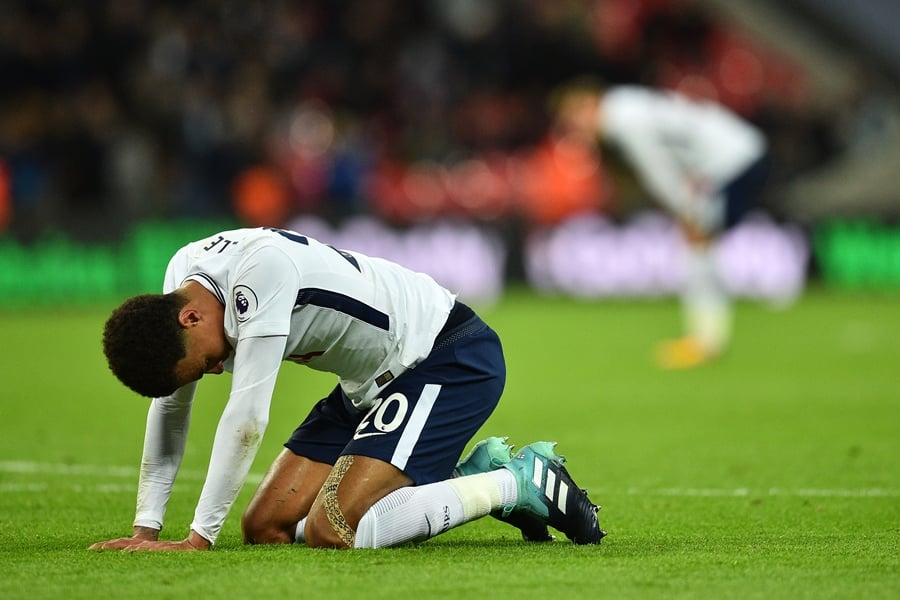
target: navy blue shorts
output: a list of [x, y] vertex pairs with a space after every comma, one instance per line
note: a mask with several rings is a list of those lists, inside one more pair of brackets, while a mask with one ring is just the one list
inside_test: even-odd
[[295, 454], [333, 465], [340, 455], [361, 455], [389, 462], [404, 472], [418, 485], [448, 479], [467, 444], [492, 413], [499, 401], [505, 384], [506, 370], [501, 343], [497, 334], [464, 304], [457, 302], [428, 357], [414, 368], [400, 375], [385, 388], [373, 407], [366, 411], [356, 410], [338, 385], [326, 398], [320, 400], [284, 445]]
[[723, 228], [727, 230], [737, 225], [749, 211], [758, 205], [768, 183], [771, 168], [769, 155], [764, 155], [725, 187], [723, 193], [725, 197], [725, 214]]

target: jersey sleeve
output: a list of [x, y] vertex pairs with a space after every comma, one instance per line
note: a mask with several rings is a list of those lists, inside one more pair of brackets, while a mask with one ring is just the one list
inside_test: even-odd
[[272, 395], [287, 340], [287, 336], [271, 336], [240, 339], [235, 349], [232, 389], [216, 431], [207, 477], [190, 528], [212, 543], [216, 541], [226, 517], [243, 484], [255, 457], [267, 425]]
[[171, 396], [156, 398], [152, 401], [148, 413], [146, 425], [138, 488], [137, 503], [134, 525], [162, 529], [165, 512], [175, 478], [183, 458], [190, 420], [192, 402], [196, 385], [196, 381], [178, 389]]
[[238, 340], [257, 337], [276, 336], [287, 336], [290, 331], [290, 322], [292, 311], [296, 303], [300, 277], [297, 268], [291, 259], [281, 249], [270, 246], [265, 246], [252, 253], [239, 264], [232, 282], [230, 308], [226, 316], [236, 327]]

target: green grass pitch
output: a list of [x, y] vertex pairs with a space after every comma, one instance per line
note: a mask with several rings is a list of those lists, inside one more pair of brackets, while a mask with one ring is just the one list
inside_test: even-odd
[[[0, 411], [0, 598], [21, 598], [384, 598], [900, 598], [900, 304], [897, 297], [810, 291], [792, 307], [776, 310], [749, 301], [738, 305], [734, 349], [717, 364], [687, 372], [659, 372], [649, 360], [653, 343], [679, 331], [674, 301], [580, 302], [514, 290], [482, 313], [504, 338], [510, 377], [504, 399], [481, 433], [507, 435], [519, 446], [538, 439], [556, 439], [574, 477], [602, 506], [601, 523], [610, 533], [599, 547], [577, 547], [563, 540], [547, 545], [529, 545], [503, 524], [487, 517], [422, 544], [382, 550], [344, 552], [292, 547], [242, 547], [238, 518], [265, 468], [314, 400], [331, 388], [333, 378], [288, 364], [282, 371], [268, 430], [256, 463], [214, 551], [194, 554], [87, 552], [91, 542], [129, 534], [147, 401], [125, 391], [106, 370], [98, 340], [108, 309], [7, 313], [0, 315], [3, 378]], [[197, 398], [182, 475], [169, 506], [165, 538], [184, 538], [201, 486], [216, 423], [227, 393], [229, 375], [205, 379]]]

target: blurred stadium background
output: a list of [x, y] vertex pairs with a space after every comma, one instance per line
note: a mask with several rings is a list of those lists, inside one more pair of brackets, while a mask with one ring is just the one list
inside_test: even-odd
[[679, 272], [671, 257], [677, 236], [614, 158], [573, 148], [549, 136], [547, 102], [556, 85], [586, 73], [614, 83], [642, 83], [717, 99], [764, 128], [772, 143], [776, 167], [762, 211], [721, 242], [719, 256], [730, 287], [739, 295], [788, 303], [811, 282], [837, 288], [900, 289], [900, 186], [900, 40], [895, 36], [900, 6], [895, 0], [758, 0], [301, 0], [291, 1], [7, 0], [0, 5], [0, 290], [9, 306], [100, 301], [157, 288], [167, 257], [179, 244], [224, 226], [263, 225], [297, 228], [339, 246], [368, 251], [427, 271], [471, 301], [490, 301], [512, 283], [586, 298], [664, 296], [675, 291]]

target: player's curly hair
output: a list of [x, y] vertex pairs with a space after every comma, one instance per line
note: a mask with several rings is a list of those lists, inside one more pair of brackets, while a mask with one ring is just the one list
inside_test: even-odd
[[175, 377], [175, 366], [186, 354], [185, 341], [182, 328], [178, 321], [179, 312], [188, 302], [187, 298], [176, 293], [164, 294], [148, 294], [132, 297], [115, 309], [105, 324], [103, 335], [103, 349], [110, 369], [121, 382], [137, 393], [149, 397], [161, 397], [173, 393], [178, 387]]

